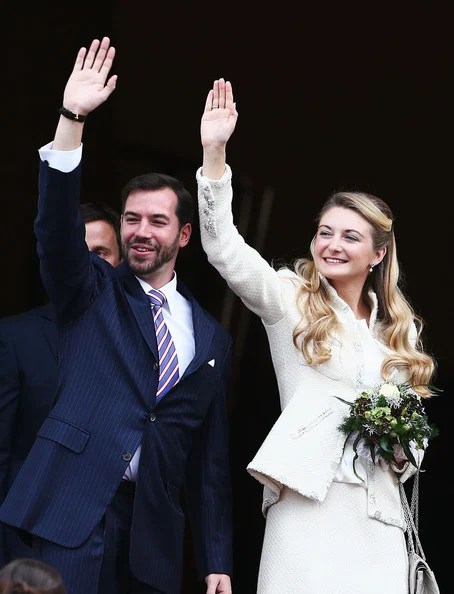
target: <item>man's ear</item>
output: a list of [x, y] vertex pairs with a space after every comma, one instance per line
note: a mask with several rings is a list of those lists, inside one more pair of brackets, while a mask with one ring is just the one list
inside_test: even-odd
[[179, 247], [185, 247], [188, 243], [190, 239], [192, 231], [192, 227], [190, 223], [186, 223], [186, 224], [182, 226], [179, 232]]

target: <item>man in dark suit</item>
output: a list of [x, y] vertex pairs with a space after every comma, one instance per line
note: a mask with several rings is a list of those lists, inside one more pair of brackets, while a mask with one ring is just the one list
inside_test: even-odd
[[43, 283], [55, 306], [59, 331], [60, 380], [54, 408], [39, 430], [34, 445], [0, 509], [0, 520], [32, 534], [34, 555], [60, 571], [69, 594], [180, 594], [185, 520], [180, 501], [183, 487], [194, 541], [195, 557], [201, 577], [205, 577], [207, 594], [231, 594], [232, 539], [231, 528], [231, 487], [229, 467], [226, 392], [231, 369], [231, 336], [203, 309], [176, 275], [174, 268], [179, 250], [189, 243], [194, 203], [190, 194], [176, 178], [153, 173], [135, 177], [123, 188], [121, 230], [123, 262], [115, 269], [88, 251], [78, 205], [79, 200], [83, 120], [112, 94], [118, 77], [109, 75], [115, 51], [107, 37], [93, 41], [88, 51], [81, 47], [65, 88], [63, 106], [53, 143], [41, 149], [38, 215], [35, 224]]
[[[58, 366], [57, 359], [57, 333], [54, 308], [51, 303], [13, 316], [0, 319], [0, 503], [3, 501], [32, 446], [41, 425], [51, 410], [57, 385]], [[81, 204], [81, 212], [85, 225], [87, 248], [117, 267], [121, 259], [120, 215], [108, 205], [102, 202]], [[11, 529], [0, 523], [0, 567], [17, 558], [23, 558], [32, 556], [31, 548]]]

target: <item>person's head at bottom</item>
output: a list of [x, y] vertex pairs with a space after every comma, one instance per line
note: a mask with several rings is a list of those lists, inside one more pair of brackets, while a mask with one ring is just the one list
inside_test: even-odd
[[0, 570], [0, 594], [67, 594], [61, 577], [58, 571], [43, 562], [37, 560], [24, 558], [11, 561]]

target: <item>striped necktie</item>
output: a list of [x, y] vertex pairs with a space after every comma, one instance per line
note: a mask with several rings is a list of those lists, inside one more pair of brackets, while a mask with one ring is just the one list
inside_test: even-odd
[[173, 387], [179, 378], [178, 358], [172, 337], [163, 317], [162, 306], [166, 299], [165, 295], [161, 291], [152, 289], [147, 294], [152, 308], [154, 321], [155, 325], [160, 367], [158, 387], [156, 395], [157, 402], [165, 393]]

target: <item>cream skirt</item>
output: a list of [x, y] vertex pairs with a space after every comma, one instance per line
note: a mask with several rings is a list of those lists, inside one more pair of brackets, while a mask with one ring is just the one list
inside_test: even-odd
[[363, 487], [346, 483], [333, 482], [323, 503], [316, 502], [284, 487], [279, 501], [268, 509], [259, 573], [257, 594], [408, 594], [408, 565], [404, 532], [399, 528], [371, 518], [367, 514], [367, 492]]

